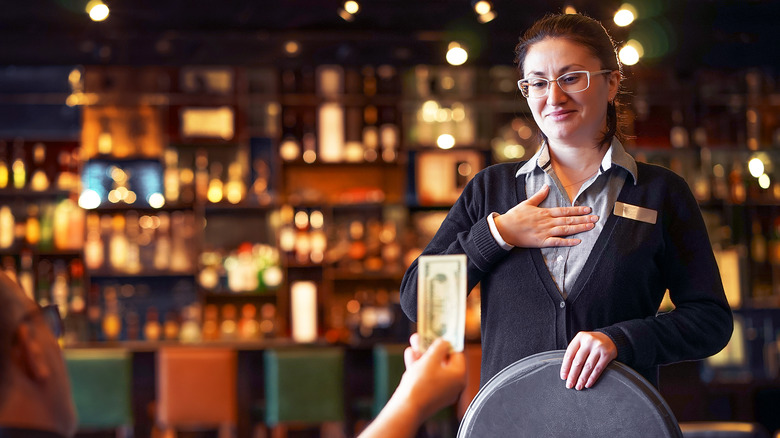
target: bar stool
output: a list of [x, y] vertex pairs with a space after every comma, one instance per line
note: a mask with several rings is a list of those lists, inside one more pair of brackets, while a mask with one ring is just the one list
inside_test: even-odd
[[165, 437], [176, 436], [176, 429], [218, 429], [220, 438], [225, 438], [234, 436], [237, 419], [237, 352], [227, 348], [195, 347], [161, 347], [157, 354], [157, 385], [156, 424]]
[[71, 386], [73, 398], [78, 417], [78, 430], [86, 432], [115, 429], [117, 437], [131, 437], [133, 432], [132, 389], [132, 363], [130, 351], [120, 349], [81, 349], [75, 350], [65, 349], [64, 355]]
[[374, 386], [373, 409], [372, 413], [375, 418], [390, 398], [397, 387], [405, 370], [405, 366], [403, 356], [406, 346], [399, 344], [376, 344], [373, 349], [374, 371]]
[[269, 349], [264, 352], [265, 418], [266, 425], [271, 428], [272, 437], [286, 436], [288, 428], [293, 427], [320, 426], [322, 437], [343, 437], [344, 405], [344, 351], [339, 347], [311, 347], [309, 348]]
[[757, 423], [743, 422], [681, 422], [679, 424], [684, 438], [770, 438], [769, 432], [761, 425]]

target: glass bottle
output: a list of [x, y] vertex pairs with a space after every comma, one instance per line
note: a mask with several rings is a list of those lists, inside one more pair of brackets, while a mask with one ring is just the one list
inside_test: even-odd
[[15, 239], [15, 219], [12, 211], [10, 207], [6, 205], [0, 206], [0, 249], [7, 249], [13, 246]]
[[93, 213], [88, 215], [86, 220], [87, 232], [86, 240], [84, 244], [84, 255], [86, 267], [93, 270], [99, 269], [103, 266], [104, 256], [104, 244], [101, 232], [100, 217], [96, 214]]
[[159, 314], [157, 308], [153, 306], [148, 306], [145, 317], [144, 328], [143, 326], [144, 339], [148, 341], [158, 341], [161, 337], [162, 332], [161, 327], [159, 320]]
[[109, 242], [109, 262], [112, 270], [121, 271], [125, 271], [127, 266], [128, 258], [128, 252], [129, 246], [127, 237], [125, 233], [125, 217], [119, 214], [115, 214], [111, 219], [111, 223], [112, 233]]
[[33, 161], [32, 174], [30, 180], [30, 188], [34, 191], [43, 191], [48, 189], [50, 184], [49, 178], [46, 172], [45, 166], [46, 150], [45, 143], [39, 142], [33, 146]]
[[27, 296], [31, 299], [35, 300], [34, 293], [33, 261], [32, 252], [28, 249], [23, 249], [20, 254], [20, 267], [18, 275], [19, 283]]
[[6, 142], [0, 139], [0, 190], [4, 189], [8, 187], [9, 179], [9, 170], [7, 162], [7, 149]]
[[170, 231], [170, 217], [167, 213], [163, 212], [158, 215], [159, 219], [159, 225], [156, 231], [156, 243], [153, 264], [154, 268], [159, 271], [164, 271], [169, 269], [170, 265], [171, 250]]
[[27, 165], [25, 161], [23, 142], [17, 139], [14, 143], [14, 158], [12, 166], [12, 176], [14, 188], [21, 189], [25, 187], [27, 180]]
[[25, 241], [31, 246], [36, 246], [39, 244], [41, 237], [41, 226], [39, 216], [39, 207], [34, 204], [30, 204], [27, 209], [27, 217], [25, 229]]
[[171, 148], [166, 148], [164, 155], [165, 166], [164, 175], [164, 184], [165, 198], [167, 203], [174, 204], [179, 201], [180, 189], [180, 173], [178, 155], [177, 149]]

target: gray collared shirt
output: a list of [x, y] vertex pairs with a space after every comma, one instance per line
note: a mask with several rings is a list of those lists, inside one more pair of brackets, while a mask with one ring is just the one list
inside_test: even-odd
[[592, 208], [592, 213], [600, 217], [593, 229], [570, 237], [580, 238], [582, 243], [569, 247], [554, 247], [540, 248], [549, 271], [564, 299], [568, 296], [568, 292], [574, 285], [607, 219], [612, 211], [618, 195], [630, 174], [635, 185], [637, 180], [637, 167], [634, 158], [629, 155], [617, 138], [613, 140], [604, 157], [597, 173], [583, 183], [574, 200], [570, 200], [568, 195], [552, 167], [547, 143], [543, 144], [537, 153], [518, 170], [516, 178], [525, 177], [526, 198], [537, 192], [546, 184], [550, 186], [550, 191], [546, 199], [541, 202], [540, 207], [548, 208], [570, 206], [588, 206]]

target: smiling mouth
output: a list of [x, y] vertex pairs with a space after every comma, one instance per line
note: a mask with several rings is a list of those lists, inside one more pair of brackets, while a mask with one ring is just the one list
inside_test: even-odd
[[547, 117], [550, 117], [554, 119], [558, 119], [563, 118], [566, 116], [575, 112], [574, 110], [561, 110], [563, 111], [558, 111], [552, 112], [547, 114]]

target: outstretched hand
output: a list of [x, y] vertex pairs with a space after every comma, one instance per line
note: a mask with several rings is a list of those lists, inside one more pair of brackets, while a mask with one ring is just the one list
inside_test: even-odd
[[538, 206], [547, 197], [550, 189], [548, 185], [544, 185], [538, 192], [505, 213], [494, 218], [496, 228], [504, 241], [517, 247], [534, 248], [568, 246], [573, 246], [580, 243], [582, 239], [561, 237], [573, 235], [593, 229], [599, 217], [595, 215], [590, 215], [591, 208], [583, 206], [544, 208]]

